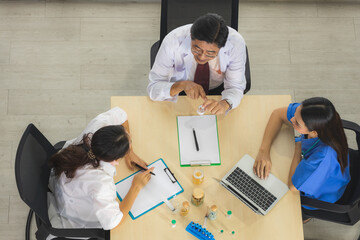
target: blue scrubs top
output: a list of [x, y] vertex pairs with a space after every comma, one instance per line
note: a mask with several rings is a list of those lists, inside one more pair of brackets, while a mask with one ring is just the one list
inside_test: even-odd
[[[293, 185], [300, 191], [300, 195], [315, 199], [321, 200], [327, 202], [333, 203], [340, 199], [344, 192], [346, 187], [350, 180], [349, 163], [342, 174], [341, 168], [337, 158], [337, 154], [335, 150], [321, 141], [315, 143], [319, 138], [306, 139], [304, 135], [301, 135], [300, 139], [298, 139], [301, 143], [302, 152], [306, 152], [304, 157], [298, 165], [292, 178]], [[291, 103], [288, 108], [287, 113], [287, 119], [290, 120], [294, 116], [296, 109], [300, 104], [298, 103]], [[307, 152], [306, 151], [314, 145], [314, 147]], [[348, 158], [348, 164], [349, 162], [349, 156]], [[311, 208], [305, 207], [311, 209]]]

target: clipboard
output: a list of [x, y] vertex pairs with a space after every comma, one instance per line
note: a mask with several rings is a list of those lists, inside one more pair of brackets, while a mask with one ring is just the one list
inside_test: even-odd
[[[141, 190], [136, 199], [129, 213], [132, 219], [134, 220], [164, 203], [165, 198], [168, 200], [177, 195], [183, 192], [184, 190], [171, 171], [164, 162], [161, 158], [148, 165], [148, 168], [154, 166], [155, 168], [153, 172], [157, 175], [155, 176], [151, 176], [151, 178], [147, 185]], [[128, 192], [131, 186], [132, 181], [135, 175], [141, 171], [138, 171], [133, 174], [120, 181], [115, 184], [116, 186], [117, 196], [121, 202]]]
[[199, 165], [203, 166], [210, 165], [221, 165], [219, 142], [217, 123], [217, 119], [216, 115], [205, 115], [201, 116], [177, 116], [177, 124], [178, 136], [179, 152], [180, 166], [190, 166]]

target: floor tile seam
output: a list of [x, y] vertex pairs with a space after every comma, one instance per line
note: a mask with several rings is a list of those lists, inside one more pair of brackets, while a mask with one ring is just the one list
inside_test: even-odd
[[10, 196], [9, 194], [8, 201], [8, 207], [7, 222], [9, 225], [10, 221]]

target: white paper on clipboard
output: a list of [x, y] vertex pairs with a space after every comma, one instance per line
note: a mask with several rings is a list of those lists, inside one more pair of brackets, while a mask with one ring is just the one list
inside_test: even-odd
[[[130, 211], [130, 216], [135, 219], [150, 211], [163, 203], [164, 198], [169, 199], [176, 195], [177, 195], [184, 191], [181, 185], [177, 181], [175, 177], [162, 159], [158, 159], [158, 160], [148, 165], [148, 168], [155, 167], [153, 171], [156, 175], [154, 176], [152, 175], [150, 180], [146, 186], [141, 190], [136, 199]], [[135, 175], [141, 171], [139, 171], [116, 183], [116, 188], [118, 197], [122, 201], [128, 192], [131, 186], [132, 181]]]
[[[178, 135], [180, 164], [181, 166], [192, 165], [220, 165], [220, 156], [217, 123], [216, 115], [205, 115], [201, 116], [177, 116]], [[196, 147], [193, 130], [195, 130], [199, 149], [199, 152]]]

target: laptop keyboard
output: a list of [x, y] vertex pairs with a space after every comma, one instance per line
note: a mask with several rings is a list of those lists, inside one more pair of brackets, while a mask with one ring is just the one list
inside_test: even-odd
[[277, 198], [258, 183], [247, 174], [239, 168], [238, 167], [225, 179], [231, 184], [242, 193], [255, 203], [262, 209], [266, 211]]

